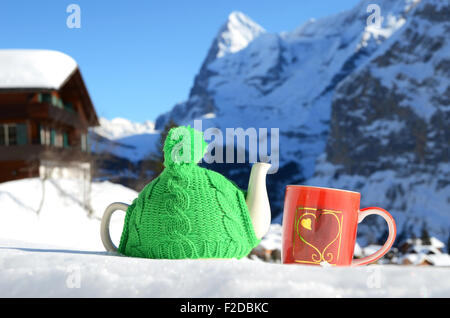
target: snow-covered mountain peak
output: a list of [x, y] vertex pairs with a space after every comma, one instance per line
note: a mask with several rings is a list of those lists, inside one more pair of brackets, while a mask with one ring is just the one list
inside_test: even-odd
[[154, 123], [150, 121], [146, 121], [142, 123], [133, 122], [127, 119], [121, 118], [115, 118], [111, 120], [104, 118], [100, 118], [100, 126], [93, 129], [96, 133], [100, 135], [109, 139], [114, 140], [134, 135], [143, 134], [151, 134], [155, 132]]
[[[288, 36], [296, 38], [312, 38], [327, 37], [342, 34], [350, 37], [361, 34], [361, 30], [365, 30], [369, 25], [369, 31], [373, 31], [374, 27], [368, 24], [368, 19], [373, 22], [376, 14], [380, 13], [381, 25], [380, 31], [376, 36], [380, 35], [384, 38], [388, 37], [401, 26], [404, 14], [416, 6], [422, 0], [400, 0], [396, 1], [388, 0], [380, 0], [375, 3], [371, 0], [362, 0], [353, 8], [348, 10], [315, 20], [311, 19], [301, 25], [290, 34]], [[376, 30], [371, 33], [376, 33]]]
[[261, 34], [265, 32], [264, 28], [255, 22], [250, 18], [241, 12], [235, 11], [229, 15], [227, 20], [218, 33], [217, 40], [218, 52], [217, 50], [216, 58], [220, 58], [230, 53], [235, 53], [248, 46], [248, 44]]

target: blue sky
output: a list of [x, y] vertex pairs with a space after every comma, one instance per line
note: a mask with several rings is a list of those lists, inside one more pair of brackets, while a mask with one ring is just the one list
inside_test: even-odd
[[[312, 18], [318, 18], [352, 8], [360, 0], [291, 0], [229, 0], [225, 1], [211, 0], [166, 0], [162, 1], [144, 0], [115, 1], [97, 0], [62, 1], [56, 0], [27, 1], [23, 0], [2, 0], [0, 6], [0, 28], [1, 48], [27, 48], [59, 50], [73, 57], [78, 63], [99, 116], [108, 118], [123, 117], [134, 121], [155, 120], [158, 115], [170, 109], [175, 103], [186, 99], [194, 79], [217, 31], [232, 11], [242, 11], [270, 32], [290, 31]], [[66, 25], [66, 8], [71, 2], [81, 7], [81, 29], [69, 29]]]

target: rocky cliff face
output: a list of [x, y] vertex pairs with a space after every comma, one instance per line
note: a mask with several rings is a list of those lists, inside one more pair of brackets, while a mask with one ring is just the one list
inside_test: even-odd
[[363, 193], [363, 203], [369, 205], [383, 205], [395, 214], [400, 224], [400, 231], [418, 233], [424, 225], [442, 237], [448, 236], [450, 211], [450, 170], [449, 157], [450, 135], [450, 74], [449, 69], [450, 39], [448, 35], [450, 28], [450, 3], [441, 1], [423, 1], [410, 11], [404, 26], [394, 34], [380, 50], [371, 56], [370, 60], [338, 85], [334, 93], [330, 125], [330, 133], [322, 163], [317, 166], [315, 182], [332, 184], [338, 186], [356, 189]]
[[[383, 19], [380, 28], [367, 24], [367, 7], [372, 1], [360, 1], [354, 9], [316, 21], [312, 20], [292, 32], [277, 34], [267, 32], [243, 14], [233, 13], [218, 33], [196, 78], [188, 99], [157, 119], [155, 129], [160, 129], [171, 119], [180, 124], [192, 124], [192, 119], [203, 119], [203, 128], [216, 127], [225, 133], [225, 128], [279, 128], [280, 134], [279, 146], [280, 160], [278, 172], [268, 177], [269, 188], [275, 221], [281, 221], [285, 185], [298, 183], [355, 190], [362, 192], [362, 205], [383, 206], [393, 213], [399, 224], [399, 233], [417, 233], [424, 226], [440, 238], [446, 240], [450, 226], [450, 180], [449, 151], [450, 60], [449, 31], [450, 9], [447, 1], [429, 0], [393, 0], [378, 1]], [[247, 181], [248, 165], [226, 165], [214, 164], [214, 168], [229, 176], [244, 187]], [[373, 230], [360, 238], [374, 243], [383, 237], [384, 225], [369, 219], [366, 226]]]

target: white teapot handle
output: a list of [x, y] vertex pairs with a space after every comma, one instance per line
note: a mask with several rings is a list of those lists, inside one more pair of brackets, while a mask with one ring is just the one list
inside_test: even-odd
[[113, 213], [118, 210], [127, 211], [129, 205], [119, 202], [114, 202], [106, 208], [102, 218], [100, 229], [100, 233], [103, 245], [108, 252], [117, 252], [117, 248], [112, 241], [110, 234], [109, 228], [110, 224], [110, 220]]

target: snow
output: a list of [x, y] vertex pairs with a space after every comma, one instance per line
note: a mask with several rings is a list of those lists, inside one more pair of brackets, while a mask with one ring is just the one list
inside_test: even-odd
[[359, 257], [359, 258], [363, 257], [363, 251], [359, 244], [356, 241], [355, 243], [354, 252], [353, 252], [355, 257]]
[[268, 232], [262, 239], [260, 244], [264, 249], [269, 250], [277, 250], [275, 249], [281, 250], [282, 242], [282, 226], [279, 224], [271, 224]]
[[252, 41], [261, 34], [265, 32], [263, 28], [253, 21], [247, 16], [241, 12], [235, 11], [230, 14], [226, 23], [222, 28], [217, 38], [218, 44], [218, 51], [216, 57], [220, 58], [228, 54], [235, 53], [245, 48]]
[[61, 52], [49, 50], [28, 50], [2, 49], [0, 52], [0, 89], [19, 88], [33, 88], [58, 89], [77, 68], [77, 64], [73, 58]]
[[371, 38], [380, 43], [380, 39], [387, 39], [400, 28], [403, 26], [406, 21], [405, 19], [401, 17], [399, 18], [391, 14], [387, 16], [386, 22], [384, 26], [379, 27], [375, 25], [367, 25], [363, 34], [361, 42], [357, 48], [366, 47]]
[[107, 140], [101, 140], [99, 141], [91, 140], [91, 150], [96, 153], [104, 152], [108, 152], [120, 157], [128, 159], [133, 162], [136, 162], [159, 150], [158, 149], [158, 145], [160, 137], [160, 133], [144, 133], [142, 134], [138, 134], [114, 140], [115, 141]]
[[93, 128], [93, 131], [102, 136], [111, 140], [115, 140], [139, 134], [151, 134], [155, 133], [154, 123], [148, 120], [142, 123], [133, 122], [127, 119], [123, 118], [115, 118], [111, 120], [104, 118], [99, 118], [100, 126]]
[[95, 138], [91, 138], [91, 150], [96, 153], [107, 152], [111, 153], [119, 157], [126, 158], [134, 162], [143, 159], [151, 153], [156, 153], [160, 136], [160, 132], [154, 129], [154, 122], [148, 121], [140, 123], [131, 121], [124, 118], [115, 118], [111, 120], [104, 118], [100, 118], [100, 126], [93, 128], [91, 131], [107, 139], [105, 140]]
[[24, 243], [0, 241], [0, 297], [195, 297], [436, 297], [450, 297], [450, 279], [449, 270], [442, 268], [427, 268], [388, 266], [375, 266], [352, 268], [319, 267], [300, 265], [286, 265], [258, 262], [246, 259], [238, 260], [158, 260], [131, 258], [91, 252], [65, 249], [43, 248]]
[[431, 237], [430, 240], [430, 245], [438, 249], [441, 249], [445, 247], [445, 244], [441, 241], [438, 239], [434, 237]]
[[[88, 218], [80, 200], [83, 191], [82, 182], [72, 179], [49, 180], [45, 181], [45, 197], [41, 211], [38, 216], [37, 211], [41, 201], [43, 183], [37, 178], [0, 183], [0, 239], [16, 240], [48, 245], [58, 245], [80, 249], [97, 250], [103, 249], [99, 234], [100, 219], [106, 207], [112, 202], [119, 201], [130, 204], [137, 194], [134, 190], [107, 181], [103, 182], [93, 182], [91, 192], [91, 205], [94, 212], [93, 218]], [[113, 215], [111, 231], [115, 234], [116, 243], [119, 239], [123, 220], [119, 213]], [[61, 193], [63, 188], [66, 194]]]
[[[101, 242], [99, 232], [100, 216], [107, 205], [114, 201], [131, 202], [138, 194], [134, 191], [109, 182], [93, 182], [91, 199], [94, 215], [89, 219], [79, 202], [80, 190], [76, 180], [62, 179], [45, 181], [46, 195], [40, 215], [36, 216], [36, 210], [39, 205], [42, 185], [40, 179], [26, 179], [0, 184], [0, 286], [0, 297], [450, 297], [450, 276], [447, 269], [436, 267], [430, 268], [377, 265], [367, 267], [349, 268], [318, 267], [301, 265], [285, 265], [244, 259], [218, 260], [156, 260], [127, 257], [105, 252]], [[124, 213], [114, 213], [112, 221], [111, 236], [117, 245], [123, 224]], [[272, 225], [270, 234], [263, 240], [268, 248], [280, 245], [281, 225]], [[62, 195], [59, 188], [65, 189], [68, 194]]]
[[446, 267], [450, 266], [450, 255], [448, 254], [441, 253], [437, 254], [427, 254], [426, 252], [423, 252], [419, 253], [413, 253], [407, 254], [399, 259], [400, 263], [402, 263], [406, 261], [406, 260], [409, 261], [409, 264], [414, 265], [420, 265], [424, 262], [427, 262], [436, 266], [442, 267]]

